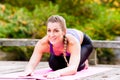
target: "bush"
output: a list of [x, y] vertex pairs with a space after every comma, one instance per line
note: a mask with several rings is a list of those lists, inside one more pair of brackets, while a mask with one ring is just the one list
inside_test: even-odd
[[[101, 5], [100, 5], [96, 3], [92, 0], [78, 0], [74, 1], [66, 0], [63, 2], [63, 0], [57, 1], [53, 0], [47, 1], [49, 0], [41, 1], [36, 1], [30, 0], [30, 2], [24, 1], [19, 2], [16, 4], [20, 4], [18, 6], [15, 4], [17, 0], [15, 2], [10, 0], [5, 0], [1, 2], [4, 3], [7, 1], [9, 2], [6, 2], [11, 4], [12, 5], [6, 4], [2, 4], [2, 8], [0, 5], [0, 37], [3, 38], [37, 38], [41, 39], [46, 33], [46, 21], [49, 16], [55, 14], [62, 15], [66, 20], [68, 29], [69, 28], [75, 28], [80, 30], [89, 35], [92, 39], [103, 40], [113, 40], [115, 37], [120, 35], [120, 16], [119, 9], [111, 8]], [[17, 48], [15, 53], [20, 53], [20, 55], [19, 60], [28, 60], [32, 52], [32, 49], [34, 48], [27, 47], [29, 48], [22, 47], [21, 48]], [[107, 59], [113, 59], [111, 58], [110, 58], [113, 54], [111, 50], [110, 52], [102, 49], [99, 50], [98, 51], [100, 55], [98, 55], [100, 60], [102, 60], [103, 55], [104, 57], [104, 59], [109, 61], [113, 61]], [[29, 5], [24, 3], [28, 3], [32, 6], [26, 6]], [[21, 53], [25, 54], [22, 57]], [[2, 48], [3, 50], [8, 51], [6, 50]], [[46, 55], [45, 55], [46, 57], [48, 56]]]
[[[51, 4], [53, 3], [49, 3], [49, 5], [47, 6], [43, 4], [42, 4], [35, 6], [35, 8], [32, 12], [27, 9], [28, 8], [22, 7], [23, 8], [14, 7], [10, 5], [3, 5], [5, 6], [5, 10], [3, 11], [0, 10], [0, 24], [1, 22], [0, 27], [0, 37], [3, 38], [39, 38], [39, 39], [43, 37], [46, 33], [46, 28], [45, 24], [48, 17], [49, 16], [53, 14], [57, 14], [58, 8], [58, 6], [56, 5]], [[2, 50], [10, 52], [17, 54], [15, 55], [19, 54], [19, 57], [14, 58], [14, 60], [28, 60], [31, 55], [30, 53], [32, 53], [33, 49], [34, 48], [26, 47], [17, 47], [19, 48], [14, 47], [9, 49], [8, 47], [1, 47]]]

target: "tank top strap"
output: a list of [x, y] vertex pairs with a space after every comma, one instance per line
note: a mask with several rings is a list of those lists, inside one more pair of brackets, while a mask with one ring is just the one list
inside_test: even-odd
[[53, 54], [54, 54], [53, 47], [54, 46], [50, 43], [49, 42], [50, 46], [50, 53]]

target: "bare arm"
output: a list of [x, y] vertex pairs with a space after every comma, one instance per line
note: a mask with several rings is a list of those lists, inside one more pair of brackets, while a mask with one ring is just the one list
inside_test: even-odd
[[39, 40], [35, 46], [33, 53], [26, 67], [25, 71], [26, 75], [30, 75], [34, 70], [39, 63], [44, 52], [47, 51], [49, 50], [47, 49], [49, 49], [47, 45], [49, 45], [45, 42], [43, 41], [46, 39], [41, 39], [43, 40]]
[[76, 73], [77, 72], [78, 64], [79, 66], [80, 56], [80, 49], [81, 45], [80, 47], [79, 42], [76, 38], [73, 37], [70, 37], [69, 43], [70, 41], [69, 46], [69, 51], [71, 54], [69, 64], [69, 66], [63, 69], [62, 69], [58, 71], [62, 74], [60, 75], [71, 75]]
[[47, 77], [50, 78], [51, 78], [52, 75], [52, 78], [59, 77], [59, 76], [72, 75], [76, 73], [77, 71], [78, 66], [80, 61], [80, 46], [79, 42], [76, 38], [72, 36], [73, 37], [69, 37], [69, 41], [71, 41], [69, 43], [68, 50], [71, 54], [70, 61], [69, 62], [69, 66], [65, 68], [57, 70], [51, 73], [49, 73]]

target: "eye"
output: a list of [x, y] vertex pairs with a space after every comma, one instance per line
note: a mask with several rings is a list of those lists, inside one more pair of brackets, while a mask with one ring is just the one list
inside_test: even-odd
[[51, 32], [50, 28], [49, 30], [48, 28], [47, 32]]
[[59, 32], [59, 30], [54, 30], [55, 32]]

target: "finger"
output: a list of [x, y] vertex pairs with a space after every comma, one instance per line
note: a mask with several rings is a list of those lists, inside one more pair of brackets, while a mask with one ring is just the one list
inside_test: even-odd
[[29, 73], [22, 73], [18, 76], [22, 77], [31, 76], [31, 74]]
[[44, 74], [43, 77], [47, 77], [47, 74]]

